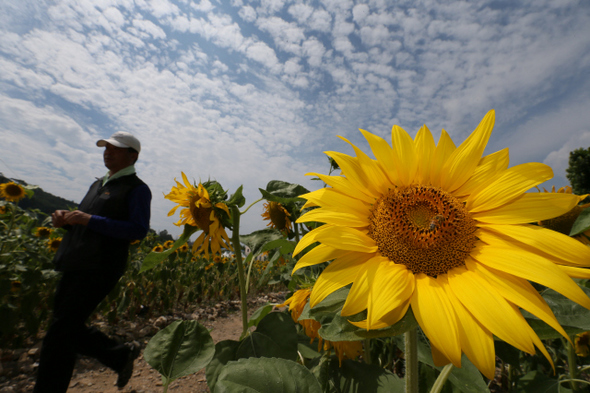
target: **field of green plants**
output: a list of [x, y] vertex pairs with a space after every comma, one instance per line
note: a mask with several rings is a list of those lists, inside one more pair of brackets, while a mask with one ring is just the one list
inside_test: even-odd
[[[461, 366], [439, 365], [429, 339], [411, 309], [394, 325], [369, 329], [360, 326], [367, 317], [366, 309], [347, 317], [342, 312], [355, 287], [348, 284], [334, 289], [312, 308], [309, 299], [320, 274], [327, 271], [328, 261], [292, 271], [300, 259], [313, 251], [318, 243], [301, 240], [321, 224], [312, 220], [296, 221], [314, 206], [305, 206], [307, 190], [301, 186], [274, 180], [261, 191], [261, 198], [242, 211], [246, 202], [239, 189], [230, 195], [215, 181], [198, 186], [187, 181], [178, 184], [167, 197], [189, 211], [179, 223], [185, 231], [177, 240], [165, 242], [153, 232], [142, 241], [131, 245], [127, 272], [116, 288], [99, 307], [98, 312], [114, 325], [121, 319], [132, 320], [139, 314], [164, 315], [170, 310], [229, 299], [241, 299], [243, 331], [240, 341], [228, 340], [214, 343], [206, 328], [195, 321], [176, 321], [155, 335], [145, 349], [144, 359], [161, 374], [164, 392], [173, 380], [206, 368], [207, 382], [211, 392], [410, 392], [587, 392], [590, 385], [590, 311], [547, 287], [535, 284], [536, 296], [542, 297], [567, 333], [569, 340], [536, 316], [523, 310], [523, 316], [541, 340], [548, 355], [527, 353], [497, 338], [492, 342], [495, 353], [495, 372], [492, 378], [483, 375], [464, 353], [461, 357]], [[52, 296], [58, 276], [52, 269], [52, 258], [64, 233], [61, 229], [51, 228], [50, 219], [39, 211], [19, 209], [17, 200], [5, 199], [0, 205], [0, 348], [30, 346], [39, 330], [46, 327], [50, 316]], [[287, 311], [278, 312], [272, 303], [259, 308], [248, 318], [247, 294], [275, 290], [288, 291]], [[265, 203], [263, 218], [269, 221], [269, 228], [249, 234], [240, 234], [240, 216], [257, 203]], [[577, 234], [588, 228], [588, 211], [580, 208], [569, 228]], [[587, 279], [575, 278], [582, 291], [590, 296], [590, 284]], [[199, 208], [210, 218], [206, 232], [199, 220]], [[248, 246], [252, 253], [243, 255], [242, 246]], [[225, 233], [225, 228], [233, 230], [231, 240]], [[415, 373], [414, 381], [409, 380], [409, 373]]]

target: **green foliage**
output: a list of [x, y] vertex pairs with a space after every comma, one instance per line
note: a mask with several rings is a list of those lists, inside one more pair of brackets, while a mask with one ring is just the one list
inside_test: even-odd
[[585, 149], [583, 148], [579, 148], [570, 152], [569, 161], [569, 165], [566, 171], [566, 176], [570, 182], [574, 194], [581, 195], [590, 193], [590, 148]]
[[0, 347], [24, 345], [29, 337], [34, 337], [38, 330], [46, 326], [50, 310], [48, 306], [52, 301], [57, 275], [53, 270], [52, 260], [54, 252], [47, 246], [50, 240], [59, 238], [62, 234], [62, 230], [55, 230], [47, 237], [35, 236], [36, 228], [47, 224], [47, 220], [41, 212], [23, 210], [13, 203], [0, 202], [0, 206], [7, 211], [0, 216]]
[[303, 366], [293, 361], [283, 359], [255, 358], [246, 358], [231, 362], [224, 366], [219, 375], [214, 392], [219, 393], [249, 392], [270, 393], [282, 392], [287, 393], [322, 393], [321, 388], [316, 378]]
[[574, 236], [579, 235], [590, 229], [590, 208], [585, 208], [579, 215], [572, 227], [569, 235]]
[[168, 385], [177, 378], [197, 372], [206, 366], [213, 357], [215, 350], [214, 342], [206, 328], [195, 321], [176, 321], [159, 332], [150, 340], [144, 352], [145, 361], [161, 374], [165, 392]]

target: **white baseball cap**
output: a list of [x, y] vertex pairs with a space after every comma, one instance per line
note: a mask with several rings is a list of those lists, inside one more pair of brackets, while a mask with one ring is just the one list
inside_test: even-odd
[[97, 141], [97, 146], [104, 147], [108, 143], [114, 146], [122, 148], [132, 148], [139, 153], [141, 149], [140, 143], [138, 139], [130, 133], [122, 131], [118, 131], [113, 134], [110, 138]]

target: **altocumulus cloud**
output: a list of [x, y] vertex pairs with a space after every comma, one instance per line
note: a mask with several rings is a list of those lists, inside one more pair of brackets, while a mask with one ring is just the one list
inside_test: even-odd
[[[196, 180], [216, 179], [232, 192], [242, 183], [249, 203], [259, 197], [258, 189], [274, 178], [300, 184], [312, 190], [322, 185], [303, 177], [306, 172], [324, 170], [328, 163], [321, 151], [347, 149], [335, 136], [340, 135], [363, 147], [358, 127], [387, 137], [394, 123], [413, 133], [425, 122], [437, 136], [443, 126], [455, 140], [462, 140], [490, 108], [496, 109], [497, 119], [490, 151], [510, 146], [513, 165], [526, 161], [546, 162], [555, 168], [555, 186], [566, 185], [565, 172], [569, 151], [589, 144], [590, 77], [590, 4], [586, 1], [486, 2], [385, 1], [218, 1], [149, 0], [141, 1], [27, 0], [0, 3], [0, 103], [1, 171], [8, 176], [21, 178], [67, 198], [79, 201], [93, 178], [105, 173], [95, 141], [119, 129], [135, 133], [144, 142], [138, 170], [154, 192], [152, 227], [181, 233], [165, 215], [172, 205], [162, 197], [182, 170]], [[244, 232], [263, 228], [259, 207], [247, 213]]]

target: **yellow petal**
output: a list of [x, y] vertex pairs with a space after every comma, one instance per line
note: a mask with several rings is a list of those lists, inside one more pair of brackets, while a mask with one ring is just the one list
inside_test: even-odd
[[467, 208], [471, 213], [492, 210], [511, 202], [521, 196], [524, 192], [553, 177], [553, 172], [550, 167], [544, 164], [536, 163], [526, 163], [507, 169], [479, 193], [470, 195], [467, 200]]
[[436, 148], [434, 139], [430, 131], [425, 124], [423, 125], [416, 135], [415, 140], [416, 152], [419, 158], [418, 163], [417, 182], [421, 184], [430, 184], [430, 175], [431, 161], [435, 148]]
[[358, 158], [341, 153], [332, 151], [326, 151], [325, 154], [334, 159], [338, 164], [343, 174], [352, 184], [355, 188], [361, 191], [370, 197], [377, 198], [380, 194], [375, 187], [372, 181], [369, 168], [365, 168], [359, 161]]
[[443, 129], [437, 145], [434, 151], [433, 156], [431, 161], [430, 176], [430, 181], [432, 185], [439, 187], [442, 185], [441, 173], [443, 168], [444, 164], [455, 150], [456, 146], [446, 131]]
[[392, 150], [394, 163], [398, 171], [399, 184], [405, 186], [410, 185], [414, 179], [417, 169], [417, 157], [414, 142], [407, 132], [395, 124], [392, 128]]
[[590, 269], [586, 268], [577, 268], [575, 267], [558, 265], [559, 269], [569, 276], [570, 277], [575, 278], [586, 279], [590, 279]]
[[[341, 316], [347, 316], [354, 315], [367, 309], [369, 293], [375, 274], [380, 262], [379, 257], [373, 257], [366, 261], [362, 269], [359, 270], [351, 288], [341, 311]], [[367, 327], [369, 330], [371, 327]]]
[[370, 254], [347, 253], [336, 259], [326, 267], [316, 281], [310, 299], [310, 306], [313, 307], [320, 302], [327, 296], [333, 292], [343, 287], [352, 283], [358, 274], [359, 270], [364, 268], [364, 264], [371, 258]]
[[391, 186], [391, 183], [381, 168], [377, 161], [373, 160], [360, 149], [345, 138], [341, 137], [340, 138], [352, 146], [356, 154], [358, 160], [366, 175], [367, 179], [366, 179], [374, 194], [379, 194]]
[[486, 146], [492, 131], [495, 119], [495, 112], [491, 109], [484, 117], [478, 126], [474, 131], [451, 155], [445, 163], [441, 174], [442, 188], [451, 192], [457, 189], [467, 181], [472, 175], [479, 161]]
[[334, 227], [331, 225], [323, 225], [319, 227], [312, 230], [305, 235], [303, 237], [297, 244], [293, 252], [293, 256], [295, 256], [309, 246], [316, 242], [316, 237], [317, 235], [330, 230]]
[[302, 268], [315, 265], [321, 263], [337, 258], [346, 254], [350, 253], [349, 251], [337, 249], [322, 244], [318, 245], [301, 257], [295, 266], [292, 272], [293, 273]]
[[450, 287], [454, 294], [474, 317], [493, 334], [508, 343], [525, 352], [534, 353], [534, 347], [526, 331], [522, 329], [521, 322], [511, 305], [485, 280], [481, 276], [463, 267], [451, 269], [447, 275]]
[[456, 316], [451, 303], [444, 289], [439, 281], [422, 273], [414, 276], [416, 280], [416, 286], [411, 301], [411, 306], [414, 314], [420, 326], [433, 345], [450, 361], [457, 367], [461, 367], [461, 351]]
[[502, 247], [501, 244], [493, 244], [490, 246], [479, 245], [471, 254], [474, 259], [483, 264], [492, 268], [535, 282], [553, 289], [573, 301], [589, 309], [590, 309], [590, 300], [576, 283], [554, 264], [549, 260], [541, 256], [516, 247]]
[[446, 293], [450, 300], [457, 316], [460, 340], [462, 350], [475, 366], [489, 379], [493, 379], [495, 372], [495, 352], [493, 336], [490, 331], [480, 324], [455, 296], [452, 290], [447, 290]]
[[473, 218], [484, 223], [497, 224], [526, 224], [556, 217], [566, 213], [574, 207], [577, 203], [577, 196], [570, 194], [546, 193], [527, 193], [508, 204], [492, 210], [474, 213], [472, 215]]
[[504, 149], [486, 156], [481, 159], [472, 176], [460, 188], [453, 192], [454, 195], [458, 197], [471, 195], [479, 192], [490, 184], [490, 181], [495, 178], [498, 173], [508, 168], [509, 161], [508, 148]]
[[558, 260], [556, 263], [570, 264], [573, 266], [579, 266], [590, 267], [590, 248], [578, 241], [568, 236], [552, 230], [535, 225], [510, 225], [488, 224], [480, 224], [479, 226], [490, 230], [499, 235], [507, 236], [513, 239], [526, 244], [549, 255]]
[[372, 327], [369, 329], [369, 325], [366, 319], [362, 321], [354, 321], [348, 320], [348, 322], [362, 329], [367, 329], [365, 330], [376, 329], [380, 329], [385, 328], [389, 326], [391, 326], [391, 324], [386, 323], [388, 322], [379, 321], [374, 324], [370, 325]]
[[360, 200], [344, 194], [332, 188], [324, 187], [312, 192], [299, 196], [316, 206], [338, 207], [343, 211], [350, 212], [361, 216], [368, 217], [370, 214], [370, 205]]
[[340, 176], [329, 176], [317, 173], [309, 173], [305, 175], [314, 175], [320, 178], [323, 182], [332, 187], [336, 190], [344, 194], [349, 196], [363, 201], [367, 203], [371, 204], [375, 202], [375, 197], [369, 195], [363, 192], [356, 188], [354, 184], [348, 179], [344, 177]]
[[[388, 258], [380, 257], [380, 263], [375, 278], [374, 282], [371, 288], [369, 302], [372, 306], [368, 308], [368, 315], [369, 325], [374, 325], [388, 314], [399, 308], [407, 308], [415, 287], [413, 273], [407, 269], [404, 265], [392, 263]], [[391, 317], [386, 319], [388, 323], [393, 324], [399, 320], [393, 320]], [[401, 313], [396, 313], [396, 317], [401, 318], [406, 312]]]
[[184, 173], [185, 172], [181, 172], [182, 177], [185, 185], [187, 188], [191, 188], [192, 186], [187, 177]]
[[397, 184], [398, 180], [398, 171], [393, 158], [393, 153], [389, 144], [382, 138], [378, 136], [361, 129], [360, 130], [369, 144], [372, 151], [376, 159], [383, 171], [387, 176], [392, 184]]
[[327, 208], [317, 208], [319, 209], [314, 209], [301, 216], [297, 221], [298, 223], [307, 222], [320, 222], [328, 224], [344, 226], [356, 228], [369, 226], [368, 216], [363, 217], [356, 214], [344, 212], [340, 209], [336, 210]]
[[510, 302], [538, 317], [561, 334], [567, 339], [569, 339], [566, 333], [543, 298], [539, 294], [535, 288], [527, 281], [504, 272], [487, 268], [480, 264], [478, 264], [471, 259], [467, 259], [466, 264], [467, 268], [483, 277], [506, 299]]
[[[328, 225], [324, 225], [318, 229], [328, 226], [329, 230], [321, 231], [315, 234], [315, 240], [321, 243], [332, 247], [350, 251], [355, 251], [369, 253], [374, 253], [378, 251], [377, 245], [375, 244], [374, 240], [367, 236], [367, 232], [352, 228]], [[318, 230], [316, 229], [307, 234], [306, 236]], [[300, 242], [305, 239], [305, 237]], [[297, 252], [298, 247], [296, 247]]]

